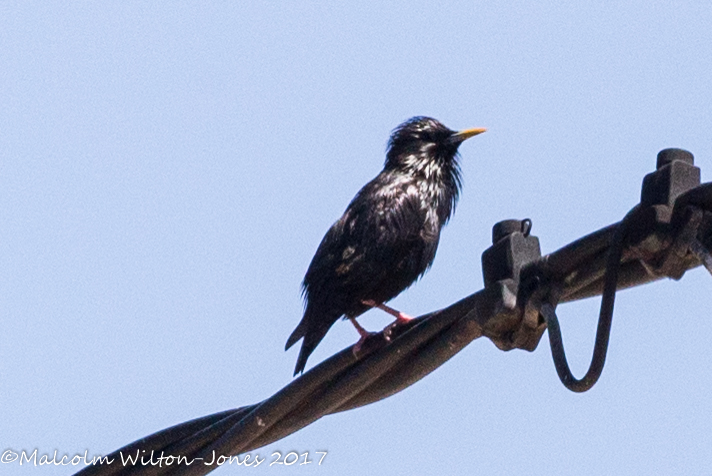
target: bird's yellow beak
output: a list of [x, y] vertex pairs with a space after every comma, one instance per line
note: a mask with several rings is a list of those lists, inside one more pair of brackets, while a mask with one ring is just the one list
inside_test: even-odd
[[458, 144], [469, 138], [487, 131], [487, 128], [470, 128], [472, 129], [467, 129], [456, 133], [451, 136], [450, 139], [451, 142]]

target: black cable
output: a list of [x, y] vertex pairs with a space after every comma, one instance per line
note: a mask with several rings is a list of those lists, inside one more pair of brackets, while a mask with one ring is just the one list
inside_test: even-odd
[[589, 368], [586, 373], [581, 379], [577, 379], [573, 376], [566, 358], [559, 322], [553, 305], [547, 301], [541, 305], [541, 313], [545, 318], [547, 325], [553, 361], [558, 375], [565, 387], [574, 392], [584, 392], [590, 389], [598, 380], [604, 368], [610, 336], [618, 278], [627, 230], [631, 218], [638, 209], [637, 206], [618, 224], [608, 249], [604, 278], [604, 285], [592, 359]]

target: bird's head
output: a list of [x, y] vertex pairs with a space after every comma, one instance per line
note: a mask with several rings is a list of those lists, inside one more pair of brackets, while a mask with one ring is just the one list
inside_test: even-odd
[[385, 164], [386, 169], [398, 169], [429, 174], [430, 171], [437, 172], [443, 169], [457, 170], [457, 154], [459, 145], [465, 140], [487, 130], [482, 128], [464, 130], [459, 132], [452, 130], [433, 118], [417, 116], [406, 121], [393, 130], [388, 145]]

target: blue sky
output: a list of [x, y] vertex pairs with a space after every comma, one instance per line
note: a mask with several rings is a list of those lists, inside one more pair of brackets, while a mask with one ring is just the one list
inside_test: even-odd
[[[489, 245], [491, 225], [505, 218], [531, 218], [544, 254], [620, 218], [639, 200], [641, 178], [654, 169], [656, 152], [669, 146], [692, 150], [705, 181], [712, 170], [712, 6], [707, 2], [482, 2], [407, 2], [388, 4], [292, 2], [268, 6], [234, 2], [104, 3], [15, 2], [0, 7], [0, 448], [104, 455], [138, 438], [183, 421], [262, 400], [290, 382], [298, 347], [283, 352], [285, 341], [301, 317], [300, 282], [319, 241], [358, 189], [380, 170], [390, 130], [408, 117], [429, 114], [454, 129], [485, 126], [490, 130], [461, 146], [464, 188], [456, 214], [443, 233], [435, 264], [427, 276], [391, 303], [414, 316], [443, 307], [482, 288], [480, 254]], [[321, 467], [260, 467], [252, 471], [310, 474], [430, 474], [699, 474], [712, 472], [709, 347], [712, 331], [709, 315], [710, 276], [698, 268], [678, 282], [666, 280], [619, 294], [607, 366], [599, 383], [585, 395], [572, 394], [558, 382], [545, 338], [536, 352], [501, 352], [481, 338], [430, 376], [398, 395], [364, 408], [326, 418], [256, 453], [329, 451]], [[592, 299], [558, 308], [573, 371], [581, 376], [590, 359], [599, 301]], [[337, 323], [311, 357], [311, 366], [358, 339], [349, 323]], [[2, 474], [68, 474], [67, 468], [37, 468], [6, 463]], [[381, 329], [390, 318], [374, 311], [360, 320], [369, 329]], [[213, 474], [232, 474], [246, 469], [227, 467]]]

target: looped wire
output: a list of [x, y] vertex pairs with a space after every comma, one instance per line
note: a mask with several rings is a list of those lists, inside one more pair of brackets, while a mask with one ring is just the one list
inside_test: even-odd
[[522, 220], [521, 225], [521, 231], [524, 236], [527, 237], [529, 236], [532, 228], [532, 223], [531, 219], [527, 218]]
[[610, 335], [620, 264], [629, 220], [631, 215], [637, 211], [639, 207], [634, 207], [619, 224], [613, 237], [609, 247], [604, 278], [604, 285], [597, 329], [592, 359], [588, 371], [581, 379], [576, 379], [573, 375], [567, 362], [559, 323], [555, 311], [554, 303], [546, 302], [542, 304], [540, 311], [546, 321], [553, 361], [558, 375], [565, 387], [574, 392], [584, 392], [592, 388], [599, 378], [604, 367]]

